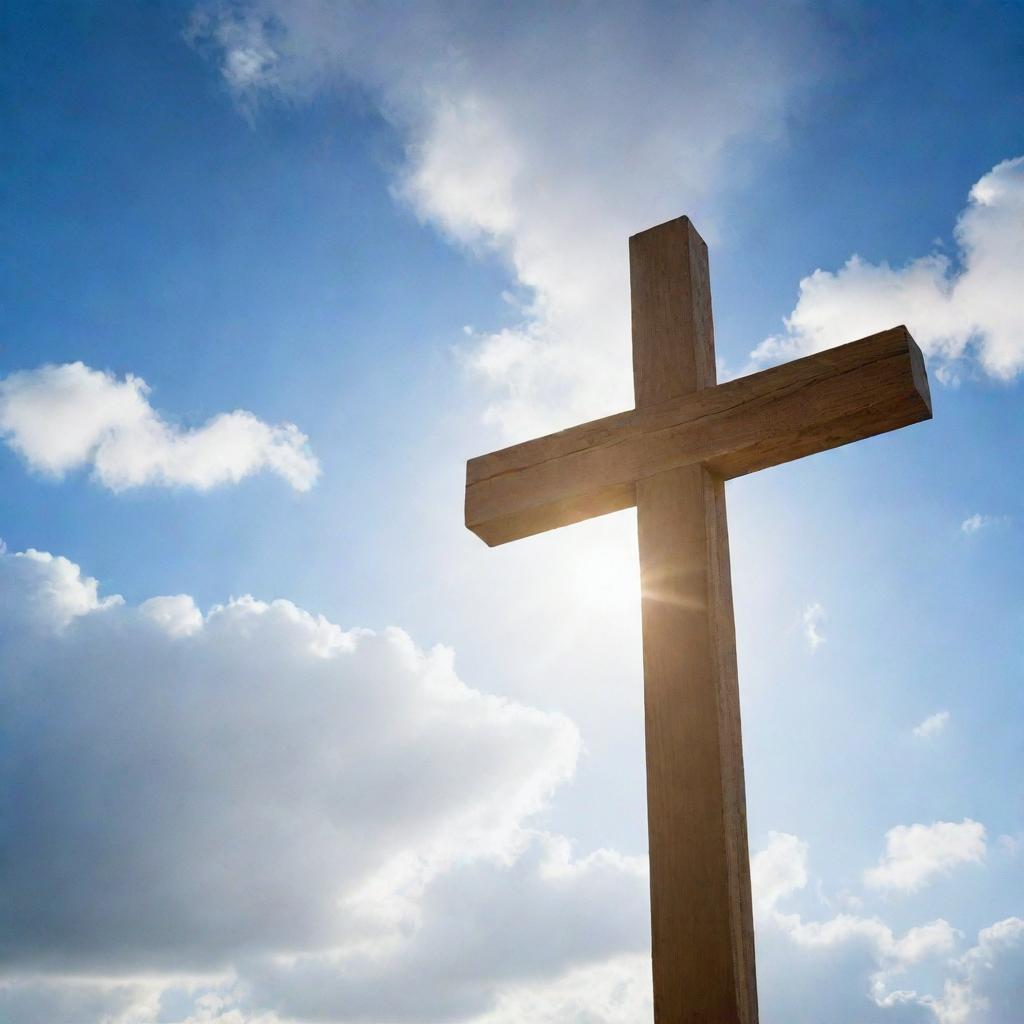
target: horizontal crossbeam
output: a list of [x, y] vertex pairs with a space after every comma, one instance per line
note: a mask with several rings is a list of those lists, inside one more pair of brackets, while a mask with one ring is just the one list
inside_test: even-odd
[[902, 326], [665, 402], [610, 416], [470, 460], [467, 465], [466, 526], [492, 546], [635, 505], [637, 481], [665, 471], [699, 463], [726, 480], [931, 418], [931, 402], [922, 354], [906, 328]]

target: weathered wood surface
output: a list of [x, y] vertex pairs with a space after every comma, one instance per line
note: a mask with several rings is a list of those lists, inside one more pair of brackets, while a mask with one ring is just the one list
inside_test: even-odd
[[[903, 326], [712, 387], [681, 395], [666, 395], [663, 375], [644, 385], [655, 399], [636, 408], [473, 459], [467, 465], [466, 526], [492, 546], [636, 504], [636, 481], [667, 470], [701, 463], [726, 480], [931, 418], [930, 396], [921, 351]], [[677, 347], [685, 348], [683, 328], [676, 328]]]
[[[654, 1003], [657, 1024], [756, 1024], [757, 1008], [737, 672], [723, 481], [700, 465], [692, 464], [646, 476], [636, 483], [641, 581]], [[706, 245], [685, 217], [630, 238], [635, 393], [638, 408], [715, 386], [714, 344]]]

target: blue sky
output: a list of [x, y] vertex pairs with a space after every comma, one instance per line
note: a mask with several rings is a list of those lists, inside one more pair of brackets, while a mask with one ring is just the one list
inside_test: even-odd
[[626, 236], [685, 212], [709, 241], [719, 361], [730, 376], [906, 321], [929, 357], [934, 421], [730, 483], [729, 500], [763, 1021], [1019, 1024], [1024, 1003], [1022, 465], [1024, 191], [1024, 10], [1019, 3], [704, 5], [366, 5], [307, 0], [241, 0], [237, 3], [23, 4], [6, 12], [3, 92], [5, 272], [0, 278], [0, 444], [3, 730], [1, 835], [12, 845], [1, 874], [0, 1015], [16, 1024], [347, 1021], [650, 1021], [638, 582], [632, 511], [489, 551], [461, 525], [465, 458], [630, 404]]

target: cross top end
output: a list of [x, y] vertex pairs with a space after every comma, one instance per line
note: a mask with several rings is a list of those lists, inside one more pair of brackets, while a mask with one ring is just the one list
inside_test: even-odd
[[634, 388], [637, 407], [656, 404], [692, 391], [715, 386], [716, 368], [707, 245], [686, 215], [630, 236], [629, 247], [633, 346]]

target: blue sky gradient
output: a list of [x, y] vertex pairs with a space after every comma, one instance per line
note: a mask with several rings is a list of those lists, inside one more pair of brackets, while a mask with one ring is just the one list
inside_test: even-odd
[[[4, 800], [64, 807], [59, 782], [24, 773], [46, 747], [19, 673], [70, 673], [52, 686], [128, 672], [120, 652], [156, 642], [133, 609], [156, 595], [190, 595], [202, 613], [237, 596], [285, 600], [346, 630], [402, 628], [422, 652], [445, 644], [466, 687], [505, 699], [496, 786], [543, 746], [547, 776], [524, 766], [514, 823], [473, 818], [468, 840], [446, 818], [429, 834], [381, 801], [363, 859], [327, 843], [324, 856], [351, 857], [351, 887], [403, 849], [421, 873], [382, 890], [458, 961], [382, 946], [373, 965], [322, 958], [381, 936], [342, 914], [325, 940], [315, 914], [307, 936], [269, 925], [249, 944], [212, 938], [184, 910], [174, 946], [93, 963], [62, 953], [72, 921], [53, 914], [52, 955], [0, 942], [0, 1016], [17, 1024], [346, 1021], [650, 1020], [644, 993], [646, 850], [638, 584], [632, 511], [489, 551], [461, 525], [465, 458], [523, 438], [500, 410], [512, 394], [523, 429], [611, 412], [608, 395], [628, 394], [626, 234], [686, 212], [709, 241], [719, 360], [734, 375], [797, 308], [801, 281], [818, 269], [837, 273], [852, 255], [895, 270], [937, 251], [965, 270], [954, 229], [975, 182], [1024, 152], [1024, 7], [1018, 2], [639, 6], [627, 28], [615, 6], [369, 5], [290, 1], [121, 5], [97, 2], [13, 5], [5, 14], [2, 82], [4, 273], [0, 278], [0, 377], [66, 362], [145, 379], [153, 409], [184, 429], [241, 409], [268, 425], [295, 423], [320, 463], [321, 477], [304, 493], [270, 471], [207, 489], [154, 483], [115, 492], [84, 467], [53, 479], [16, 451], [8, 421], [0, 454], [4, 561], [29, 548], [64, 556], [126, 603], [120, 624], [32, 646], [10, 612]], [[751, 852], [776, 850], [787, 878], [779, 833], [807, 843], [807, 880], [782, 886], [757, 921], [764, 1023], [1018, 1024], [1024, 1019], [1024, 596], [1024, 443], [1020, 374], [997, 379], [982, 367], [983, 325], [953, 363], [928, 346], [935, 420], [729, 484]], [[546, 966], [529, 963], [529, 927], [500, 966], [459, 958], [448, 917], [461, 875], [508, 912], [548, 900], [524, 850], [557, 850], [569, 841], [580, 912]], [[984, 856], [965, 854], [902, 888], [867, 884], [892, 828], [970, 821], [985, 826]], [[253, 612], [250, 640], [196, 660], [179, 663], [190, 680], [237, 678], [303, 628], [284, 614], [273, 644]], [[941, 918], [956, 936], [917, 957], [884, 949], [867, 925], [834, 942], [809, 937], [803, 925], [849, 916], [903, 933]], [[452, 712], [433, 708], [418, 725], [384, 724], [364, 787], [410, 769], [395, 751]], [[536, 376], [483, 378], [478, 356], [499, 332], [528, 340]], [[438, 788], [477, 808], [453, 778], [492, 770], [486, 757], [445, 766], [461, 727], [437, 733]], [[63, 587], [51, 562], [10, 568], [9, 607]], [[1024, 287], [1024, 204], [1000, 222], [1008, 276]], [[965, 982], [979, 931], [1012, 920], [985, 981]], [[409, 664], [369, 646], [343, 684], [353, 692]], [[267, 964], [277, 952], [313, 958], [298, 982]], [[71, 849], [79, 832], [53, 819], [38, 842]], [[299, 733], [269, 761], [272, 778], [288, 778]], [[280, 662], [294, 686], [320, 686], [305, 664]], [[216, 764], [202, 756], [194, 783], [219, 793]], [[98, 806], [117, 817], [118, 785], [96, 783]], [[314, 813], [296, 823], [295, 843], [316, 850]], [[341, 801], [330, 811], [354, 830], [365, 809]], [[585, 973], [625, 979], [619, 1004]], [[156, 843], [164, 821], [160, 803], [139, 820]], [[100, 863], [82, 867], [81, 885], [103, 893]], [[82, 772], [105, 733], [83, 731]], [[258, 846], [263, 825], [244, 817], [232, 824]], [[912, 729], [943, 710], [946, 725], [928, 737]], [[430, 671], [418, 662], [409, 684], [430, 695]], [[49, 643], [70, 644], [67, 662], [43, 659]], [[112, 917], [95, 944], [117, 951]], [[1008, 288], [991, 305], [1011, 309], [1022, 293]], [[169, 773], [162, 799], [172, 804], [182, 777]], [[470, 195], [492, 173], [495, 200]], [[397, 977], [415, 996], [392, 1006]], [[517, 158], [528, 168], [502, 192]]]

